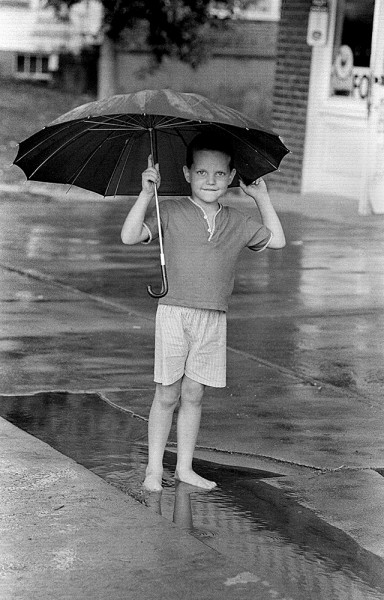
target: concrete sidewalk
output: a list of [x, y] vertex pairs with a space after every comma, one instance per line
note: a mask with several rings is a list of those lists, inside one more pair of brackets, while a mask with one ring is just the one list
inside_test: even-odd
[[[272, 598], [266, 582], [209, 548], [44, 444], [1, 419], [0, 424], [2, 484], [0, 517], [2, 524], [2, 562], [1, 597], [6, 600], [106, 598], [191, 598]], [[262, 469], [282, 476], [266, 482], [272, 493], [274, 489], [318, 516], [371, 563], [374, 570], [383, 571], [384, 547], [384, 411], [377, 383], [371, 395], [307, 377], [267, 356], [257, 356], [251, 349], [238, 349], [235, 330], [228, 353], [230, 386], [224, 391], [208, 390], [196, 456], [204, 460], [251, 469]], [[22, 333], [12, 303], [5, 304], [2, 318], [5, 344], [15, 344], [22, 336], [25, 351], [34, 356], [34, 367], [28, 372], [12, 358], [4, 366], [0, 394], [22, 394], [51, 389], [96, 390], [120, 408], [147, 418], [153, 392], [151, 365], [154, 326], [152, 314], [131, 310], [130, 302], [77, 290], [72, 281], [66, 286], [64, 276], [71, 266], [64, 263], [60, 272], [55, 263], [32, 253], [30, 239], [26, 255], [4, 238], [1, 262], [10, 292], [6, 300], [21, 293]], [[381, 243], [384, 216], [358, 216], [357, 202], [327, 197], [285, 195], [271, 192], [277, 211], [324, 221], [336, 227], [353, 226], [353, 244], [369, 241], [371, 235]], [[373, 327], [380, 331], [379, 306], [366, 305], [365, 312]], [[241, 306], [233, 324], [241, 336], [250, 323]], [[62, 203], [83, 199], [82, 191], [71, 192], [66, 198], [56, 197]], [[274, 312], [287, 318], [296, 307], [279, 305]], [[29, 226], [26, 216], [19, 232], [12, 232], [17, 243]], [[41, 340], [46, 350], [39, 353], [35, 340]], [[84, 335], [93, 345], [89, 348], [81, 345]], [[27, 303], [28, 299], [41, 297], [46, 302]], [[175, 434], [173, 430], [169, 450], [174, 451]], [[272, 334], [279, 344], [279, 326]], [[2, 190], [11, 197], [15, 190]], [[107, 368], [116, 361], [116, 370]]]
[[235, 562], [210, 549], [190, 535], [108, 484], [92, 473], [40, 441], [0, 419], [1, 512], [0, 595], [3, 600], [103, 600], [156, 599], [165, 598], [172, 600], [219, 599], [270, 599], [270, 586]]

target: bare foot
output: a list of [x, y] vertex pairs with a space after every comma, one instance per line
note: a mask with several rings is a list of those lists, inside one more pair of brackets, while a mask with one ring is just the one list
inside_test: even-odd
[[218, 485], [214, 482], [206, 479], [200, 476], [191, 469], [184, 471], [175, 471], [175, 479], [193, 486], [201, 488], [208, 490], [212, 489]]
[[162, 473], [157, 473], [149, 471], [146, 474], [146, 475], [145, 479], [143, 483], [143, 488], [148, 491], [153, 492], [160, 492], [162, 489]]

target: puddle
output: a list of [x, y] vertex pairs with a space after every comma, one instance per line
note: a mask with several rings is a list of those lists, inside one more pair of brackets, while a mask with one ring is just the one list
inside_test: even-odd
[[195, 469], [204, 476], [218, 482], [218, 488], [210, 492], [198, 491], [185, 484], [175, 484], [173, 477], [175, 458], [173, 453], [167, 452], [165, 458], [164, 491], [160, 494], [144, 494], [141, 488], [147, 457], [145, 422], [111, 406], [94, 394], [42, 393], [31, 396], [0, 397], [0, 415], [20, 428], [42, 440], [165, 517], [198, 538], [201, 542], [240, 563], [244, 572], [261, 581], [271, 597], [280, 600], [384, 600], [384, 586], [379, 566], [376, 573], [374, 565], [362, 564], [361, 551], [332, 536], [325, 526], [308, 511], [286, 500], [259, 478], [267, 474], [225, 468], [196, 460]]

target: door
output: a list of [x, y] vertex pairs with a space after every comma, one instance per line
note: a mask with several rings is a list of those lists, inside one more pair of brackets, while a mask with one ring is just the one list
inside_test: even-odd
[[[379, 30], [384, 31], [384, 0], [332, 0], [330, 4], [330, 23], [327, 44], [313, 47], [303, 172], [302, 192], [321, 192], [361, 199], [367, 189], [367, 170], [368, 156], [372, 149], [370, 123], [373, 110], [373, 98], [380, 83], [384, 59], [383, 36], [378, 34]], [[373, 66], [377, 83], [373, 75]]]

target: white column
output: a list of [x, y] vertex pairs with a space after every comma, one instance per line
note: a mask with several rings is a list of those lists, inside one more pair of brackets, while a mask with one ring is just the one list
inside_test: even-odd
[[384, 213], [384, 34], [384, 0], [376, 0], [375, 6], [373, 34], [372, 38], [371, 69], [372, 81], [368, 127], [367, 145], [365, 157], [364, 173], [359, 200], [359, 214], [366, 215], [371, 213], [378, 214]]
[[114, 95], [118, 92], [116, 91], [117, 83], [116, 52], [114, 42], [105, 35], [100, 49], [100, 53], [98, 77], [98, 97], [99, 99]]

